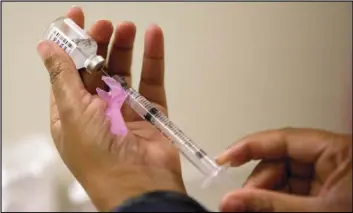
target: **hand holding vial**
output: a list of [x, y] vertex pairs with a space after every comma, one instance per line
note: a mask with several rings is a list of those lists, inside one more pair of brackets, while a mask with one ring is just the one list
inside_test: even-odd
[[[104, 89], [101, 85], [101, 76], [97, 75], [85, 74], [83, 82], [77, 70], [86, 65], [84, 60], [73, 60], [67, 51], [71, 51], [77, 59], [82, 59], [81, 54], [67, 48], [66, 51], [54, 42], [50, 41], [42, 41], [38, 46], [38, 51], [49, 73], [52, 91], [51, 104], [51, 132], [57, 148], [65, 163], [85, 189], [99, 211], [109, 211], [127, 199], [149, 191], [162, 190], [169, 190], [184, 194], [186, 193], [181, 175], [181, 169], [178, 151], [174, 146], [151, 125], [129, 109], [123, 108], [123, 117], [129, 132], [124, 136], [111, 134], [109, 121], [106, 116], [107, 103], [94, 93], [88, 93], [85, 83], [89, 82], [91, 87]], [[111, 74], [126, 76], [127, 84], [131, 82], [130, 76], [131, 52], [125, 49], [132, 48], [136, 30], [134, 24], [127, 22], [119, 25], [115, 32], [111, 53], [107, 53], [107, 46], [112, 35], [112, 27], [110, 21], [98, 21], [89, 32], [89, 36], [97, 41], [97, 50], [100, 55], [105, 56], [109, 59], [107, 71]], [[163, 60], [152, 60], [156, 58], [163, 58], [164, 54], [163, 43], [163, 34], [160, 28], [152, 25], [146, 32], [145, 39], [145, 59], [150, 66], [144, 67], [140, 84], [140, 93], [146, 97], [155, 100], [155, 104], [159, 111], [167, 112], [165, 94], [163, 84]], [[67, 15], [73, 21], [82, 28], [84, 24], [83, 12], [78, 8], [72, 8]], [[145, 79], [153, 79], [154, 84], [146, 87]], [[89, 67], [100, 63], [94, 60], [92, 64], [86, 66]]]
[[[210, 157], [194, 142], [181, 130], [150, 102], [144, 97], [133, 89], [128, 87], [125, 81], [118, 75], [113, 75], [113, 78], [106, 78], [110, 83], [109, 87], [114, 84], [114, 79], [116, 79], [116, 83], [121, 83], [126, 93], [127, 99], [127, 103], [135, 113], [139, 115], [143, 119], [150, 123], [179, 148], [181, 154], [201, 172], [207, 177], [202, 187], [208, 186], [214, 178], [220, 178], [217, 176], [223, 176], [222, 179], [227, 180], [224, 172], [227, 167], [221, 167]], [[66, 51], [75, 63], [77, 69], [85, 68], [89, 72], [100, 72], [110, 77], [104, 65], [105, 61], [103, 57], [97, 55], [97, 43], [86, 32], [70, 19], [65, 17], [62, 17], [55, 20], [50, 26], [45, 35], [46, 39], [53, 41]], [[123, 132], [125, 128], [118, 113], [115, 118], [110, 115], [112, 106], [108, 106], [109, 110], [108, 114], [111, 122], [112, 129], [118, 132], [119, 127]], [[105, 93], [100, 89], [98, 95], [106, 97]], [[109, 101], [108, 105], [123, 105]]]

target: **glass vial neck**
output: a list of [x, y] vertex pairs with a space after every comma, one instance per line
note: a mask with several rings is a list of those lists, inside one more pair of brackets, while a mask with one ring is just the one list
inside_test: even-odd
[[98, 71], [104, 66], [105, 60], [102, 56], [96, 55], [91, 57], [86, 60], [84, 65], [85, 67], [88, 71], [92, 71], [93, 72]]

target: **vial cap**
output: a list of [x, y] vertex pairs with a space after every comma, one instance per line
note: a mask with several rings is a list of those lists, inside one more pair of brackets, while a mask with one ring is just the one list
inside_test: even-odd
[[99, 56], [96, 56], [92, 58], [86, 60], [85, 66], [87, 70], [92, 71], [97, 71], [104, 65], [105, 59], [101, 56], [97, 55]]

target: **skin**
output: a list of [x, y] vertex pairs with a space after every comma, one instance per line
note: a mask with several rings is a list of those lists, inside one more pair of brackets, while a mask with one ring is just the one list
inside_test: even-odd
[[286, 128], [285, 129], [271, 130], [257, 133], [247, 136], [231, 147], [219, 156], [217, 160], [220, 165], [229, 162], [236, 167], [240, 166], [252, 160], [260, 160], [260, 162], [256, 167], [245, 183], [242, 189], [231, 192], [225, 196], [220, 205], [220, 210], [228, 212], [309, 212], [314, 211], [329, 212], [352, 212], [352, 136], [334, 133], [320, 130], [308, 129]]
[[[58, 151], [64, 162], [84, 188], [99, 211], [109, 211], [129, 198], [154, 190], [170, 190], [186, 193], [181, 174], [180, 160], [177, 149], [148, 123], [140, 118], [125, 105], [122, 110], [129, 132], [126, 138], [109, 133], [109, 120], [103, 115], [108, 105], [95, 94], [96, 87], [105, 88], [99, 73], [90, 74], [82, 70], [78, 72], [69, 56], [52, 42], [44, 41], [39, 43], [37, 49], [50, 76], [51, 88], [51, 133]], [[219, 156], [217, 160], [220, 165], [229, 162], [234, 166], [238, 167], [252, 160], [261, 160], [241, 189], [227, 194], [220, 205], [221, 211], [270, 211], [274, 212], [289, 211], [331, 211], [335, 212], [352, 211], [352, 136], [311, 129], [286, 128], [277, 130], [270, 130], [246, 136]], [[132, 22], [123, 22], [116, 28], [114, 37], [112, 23], [106, 20], [100, 20], [89, 29], [89, 33], [98, 44], [98, 54], [108, 59], [108, 71], [124, 77], [131, 86], [131, 75], [130, 71], [133, 45], [136, 29]], [[166, 96], [164, 86], [164, 60], [163, 33], [158, 26], [153, 25], [146, 31], [144, 55], [139, 91], [145, 97], [156, 104], [159, 109], [167, 113]], [[84, 28], [84, 15], [80, 8], [70, 8], [67, 15], [79, 25]], [[112, 37], [112, 49], [107, 50]]]
[[[124, 137], [111, 134], [109, 121], [104, 114], [107, 107], [106, 102], [99, 98], [95, 92], [97, 87], [104, 88], [100, 74], [90, 74], [84, 71], [77, 71], [71, 58], [53, 42], [43, 41], [37, 45], [37, 50], [50, 76], [51, 88], [51, 133], [58, 151], [66, 165], [85, 189], [99, 211], [109, 211], [128, 199], [146, 192], [158, 190], [170, 190], [185, 193], [185, 189], [181, 175], [181, 166], [178, 152], [174, 146], [151, 125], [144, 121], [127, 107], [123, 107], [123, 114], [129, 133]], [[108, 55], [108, 46], [114, 30], [110, 21], [100, 20], [93, 25], [88, 32], [98, 43], [98, 54], [108, 58], [108, 71], [124, 77], [131, 86], [131, 75], [130, 71], [132, 56], [132, 51], [136, 29], [134, 24], [130, 22], [124, 22], [117, 26], [112, 41], [112, 48]], [[162, 111], [167, 113], [167, 108], [164, 84], [164, 44], [162, 31], [158, 26], [152, 25], [147, 30], [145, 36], [144, 54], [139, 91], [144, 96], [153, 102]], [[79, 25], [84, 28], [84, 15], [81, 8], [70, 8], [67, 15]]]

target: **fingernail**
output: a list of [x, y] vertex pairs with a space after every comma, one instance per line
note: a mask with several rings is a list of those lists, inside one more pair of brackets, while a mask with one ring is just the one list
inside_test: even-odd
[[225, 164], [227, 160], [226, 156], [223, 155], [225, 154], [222, 154], [215, 159], [217, 164], [220, 165], [221, 165]]
[[42, 40], [43, 41], [39, 41], [37, 45], [37, 51], [41, 58], [46, 58], [48, 54], [49, 51], [48, 50], [49, 48], [47, 42], [46, 42]]
[[231, 166], [236, 167], [241, 165], [245, 162], [242, 161], [242, 153], [237, 152], [236, 150], [237, 150], [239, 146], [235, 146], [230, 149], [229, 149], [222, 153], [216, 158], [216, 162], [220, 165], [225, 165], [223, 164], [228, 163], [230, 162]]
[[37, 46], [38, 45], [44, 41], [45, 40], [40, 40], [37, 42]]

